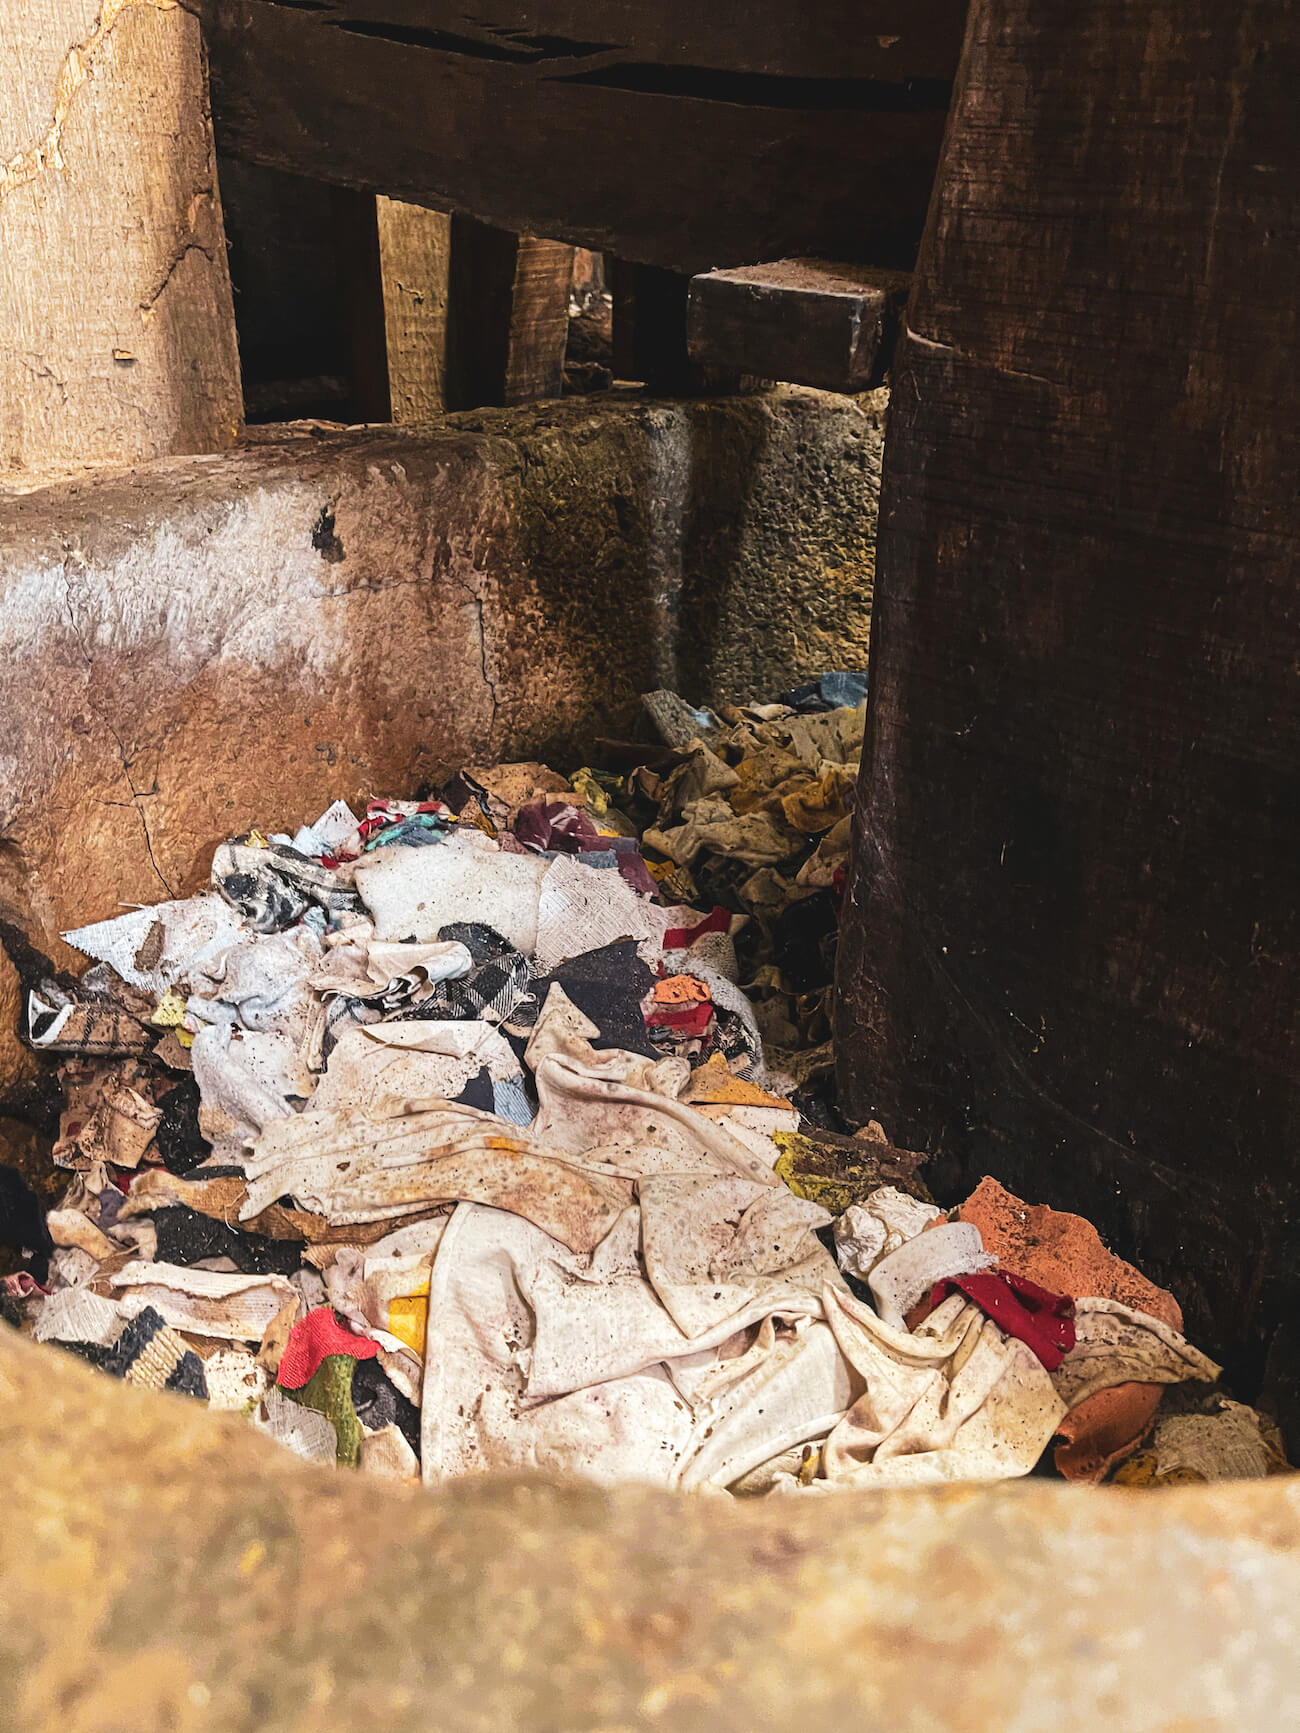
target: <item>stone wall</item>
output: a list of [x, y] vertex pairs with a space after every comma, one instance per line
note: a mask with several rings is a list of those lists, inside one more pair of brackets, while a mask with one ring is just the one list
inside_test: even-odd
[[[882, 404], [787, 389], [770, 395], [705, 402], [654, 402], [630, 391], [527, 409], [452, 416], [418, 436], [380, 428], [321, 434], [273, 429], [226, 455], [172, 459], [0, 501], [0, 903], [59, 963], [73, 963], [59, 930], [202, 884], [217, 840], [254, 824], [292, 828], [336, 798], [410, 792], [466, 761], [564, 752], [631, 725], [642, 689], [676, 683], [697, 700], [771, 693], [828, 665], [864, 665], [869, 626]], [[15, 1043], [16, 979], [0, 961], [0, 1112], [37, 1076], [36, 1062]]]

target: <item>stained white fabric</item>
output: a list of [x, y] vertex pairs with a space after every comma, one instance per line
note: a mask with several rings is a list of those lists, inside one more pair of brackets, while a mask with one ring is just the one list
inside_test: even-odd
[[584, 1386], [541, 1403], [528, 1399], [521, 1362], [533, 1342], [536, 1313], [518, 1278], [561, 1249], [523, 1219], [475, 1205], [461, 1205], [447, 1230], [434, 1265], [422, 1400], [422, 1475], [426, 1483], [494, 1471], [532, 1471], [582, 1474], [608, 1485], [630, 1480], [669, 1485], [693, 1429], [691, 1412], [661, 1366], [612, 1382]]
[[65, 941], [84, 954], [111, 966], [122, 979], [134, 987], [159, 994], [199, 972], [233, 942], [243, 930], [242, 916], [216, 895], [210, 893], [135, 909], [125, 914], [62, 934]]
[[960, 1294], [952, 1295], [913, 1333], [893, 1328], [849, 1294], [828, 1286], [824, 1294], [827, 1320], [844, 1355], [866, 1388], [828, 1436], [823, 1453], [826, 1480], [843, 1485], [920, 1484], [951, 1480], [991, 1480], [1024, 1475], [1035, 1465], [1067, 1409], [1039, 1361], [1026, 1345], [1004, 1333]]
[[840, 1268], [864, 1281], [879, 1261], [922, 1232], [943, 1213], [936, 1206], [924, 1203], [891, 1186], [884, 1186], [869, 1194], [862, 1203], [849, 1206], [835, 1222], [834, 1235]]
[[350, 1028], [341, 1035], [329, 1057], [327, 1068], [308, 1104], [310, 1111], [353, 1107], [371, 1109], [381, 1104], [435, 1098], [452, 1101], [485, 1066], [494, 1082], [522, 1078], [522, 1070], [512, 1048], [495, 1026], [485, 1021], [401, 1021]]
[[1191, 1381], [1214, 1382], [1223, 1370], [1163, 1321], [1110, 1299], [1086, 1296], [1075, 1301], [1076, 1344], [1052, 1375], [1055, 1388], [1070, 1409], [1100, 1391], [1128, 1381], [1156, 1384], [1173, 1384]]
[[587, 1250], [599, 1243], [631, 1196], [625, 1183], [522, 1135], [512, 1123], [460, 1104], [413, 1104], [410, 1112], [335, 1110], [303, 1113], [268, 1124], [244, 1163], [250, 1186], [239, 1216], [246, 1221], [282, 1195], [292, 1195], [300, 1207], [323, 1214], [333, 1224], [379, 1221], [445, 1201], [475, 1200], [524, 1214], [565, 1245]]
[[868, 1283], [882, 1320], [901, 1329], [906, 1314], [927, 1294], [936, 1282], [952, 1277], [976, 1273], [995, 1265], [997, 1260], [984, 1252], [978, 1227], [971, 1223], [952, 1221], [906, 1241], [878, 1261], [869, 1272]]
[[653, 967], [660, 959], [668, 912], [634, 890], [615, 869], [597, 869], [583, 863], [579, 856], [560, 855], [549, 864], [539, 889], [536, 938], [532, 953], [538, 973], [548, 974], [569, 959], [624, 938], [635, 938], [639, 955]]
[[783, 1187], [762, 1186], [748, 1179], [673, 1175], [649, 1177], [638, 1182], [645, 1272], [663, 1306], [686, 1336], [695, 1338], [751, 1308], [756, 1300], [785, 1316], [822, 1314], [821, 1292], [827, 1281], [840, 1281], [834, 1262], [816, 1237], [816, 1229], [829, 1225], [831, 1217], [822, 1207], [796, 1197]]
[[456, 830], [443, 844], [428, 847], [388, 846], [365, 858], [356, 868], [355, 885], [374, 921], [376, 937], [383, 941], [432, 941], [443, 926], [460, 921], [487, 924], [525, 955], [532, 955], [537, 944], [539, 892], [550, 863], [538, 856], [505, 852], [478, 829]]
[[288, 1280], [276, 1275], [223, 1274], [189, 1267], [134, 1261], [108, 1278], [110, 1286], [121, 1292], [126, 1300], [152, 1306], [169, 1325], [193, 1334], [240, 1341], [258, 1341], [282, 1307], [294, 1298], [294, 1288]]

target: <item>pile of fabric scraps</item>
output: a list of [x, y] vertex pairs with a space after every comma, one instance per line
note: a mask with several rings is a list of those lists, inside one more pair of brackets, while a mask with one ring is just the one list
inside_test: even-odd
[[917, 1177], [921, 1157], [892, 1147], [876, 1124], [852, 1137], [801, 1109], [826, 1058], [825, 996], [863, 716], [860, 676], [826, 676], [774, 706], [703, 712], [664, 692], [646, 700], [664, 745], [606, 743], [603, 764], [563, 777], [541, 763], [465, 767], [430, 799], [372, 802], [360, 819], [342, 802], [294, 833], [246, 833], [216, 848], [209, 888], [63, 935], [91, 964], [78, 978], [23, 950], [26, 1035], [57, 1069], [65, 1101], [53, 1157], [68, 1186], [51, 1211], [12, 1185], [0, 1200], [31, 1255], [2, 1285], [9, 1319], [114, 1375], [238, 1414], [298, 1455], [406, 1482], [524, 1468], [745, 1495], [1026, 1475], [1046, 1461], [1065, 1476], [1096, 1481], [1127, 1460], [1137, 1476], [1267, 1472], [1280, 1459], [1253, 1416], [1217, 1391], [1218, 1368], [1183, 1339], [1177, 1303], [1103, 1248], [1088, 1223], [1016, 1201], [991, 1180], [945, 1215]]
[[[776, 1087], [795, 1094], [832, 1071], [828, 1001], [850, 838], [850, 813], [864, 736], [866, 682], [864, 674], [828, 674], [788, 694], [777, 704], [701, 710], [666, 690], [649, 694], [643, 702], [662, 743], [656, 749], [634, 742], [602, 741], [603, 768], [580, 772], [585, 784], [616, 822], [639, 835], [650, 872], [677, 896], [714, 905], [713, 928], [722, 956], [739, 958], [740, 977], [766, 1045], [769, 1070]], [[676, 1027], [688, 1031], [701, 1022], [679, 1001]], [[815, 1113], [815, 1090], [801, 1105]], [[697, 943], [709, 935], [696, 927]]]

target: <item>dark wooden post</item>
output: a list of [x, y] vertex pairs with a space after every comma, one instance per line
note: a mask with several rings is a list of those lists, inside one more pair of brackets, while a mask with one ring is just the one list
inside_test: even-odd
[[857, 1119], [878, 1115], [896, 1141], [939, 1153], [937, 1183], [950, 1199], [988, 1170], [1036, 1199], [1083, 1210], [1182, 1300], [1196, 1339], [1227, 1357], [1248, 1396], [1272, 1348], [1277, 1370], [1300, 1337], [1300, 1122], [1296, 1051], [1300, 942], [1300, 601], [1297, 590], [1296, 84], [1300, 15], [1246, 0], [974, 0], [961, 78], [893, 385], [876, 577], [869, 740], [840, 967], [841, 1086]]

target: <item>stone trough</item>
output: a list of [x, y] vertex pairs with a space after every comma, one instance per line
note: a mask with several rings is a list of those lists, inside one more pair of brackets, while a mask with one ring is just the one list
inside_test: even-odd
[[[1294, 1480], [1140, 1493], [1030, 1483], [741, 1504], [576, 1485], [483, 1482], [409, 1493], [298, 1463], [236, 1422], [111, 1381], [0, 1331], [0, 1726], [92, 1733], [134, 1728], [705, 1729], [812, 1726], [890, 1730], [1284, 1728], [1299, 1721], [1300, 1492]], [[272, 431], [224, 456], [174, 459], [10, 499], [0, 560], [4, 913], [62, 964], [59, 930], [200, 883], [215, 841], [256, 821], [306, 819], [335, 797], [407, 791], [466, 759], [545, 753], [626, 726], [642, 688], [676, 682], [697, 699], [767, 693], [867, 646], [882, 406], [794, 391], [709, 404], [658, 404], [636, 396], [453, 418], [432, 433]], [[25, 1158], [42, 1097], [38, 1064], [16, 1041], [17, 981], [4, 965], [0, 1073], [9, 1159]]]

